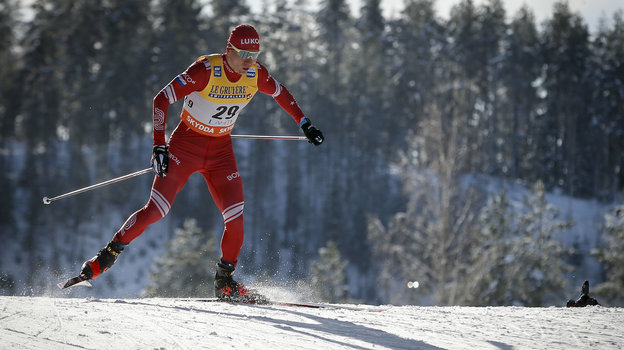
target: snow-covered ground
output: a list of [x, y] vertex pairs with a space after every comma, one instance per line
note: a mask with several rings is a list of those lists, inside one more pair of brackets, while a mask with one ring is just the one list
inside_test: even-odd
[[89, 299], [45, 297], [0, 297], [0, 349], [239, 349], [515, 349], [621, 349], [624, 345], [624, 309], [600, 307], [572, 308], [479, 307], [357, 306], [358, 310], [339, 308], [310, 309], [301, 307], [238, 305], [224, 303], [177, 299]]

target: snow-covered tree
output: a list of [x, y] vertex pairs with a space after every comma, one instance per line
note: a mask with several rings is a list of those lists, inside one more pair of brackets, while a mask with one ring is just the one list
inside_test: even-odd
[[624, 205], [620, 205], [609, 214], [605, 215], [605, 220], [604, 233], [602, 237], [603, 243], [594, 253], [602, 264], [605, 270], [606, 281], [596, 286], [593, 290], [599, 301], [604, 304], [604, 300], [612, 304], [617, 304], [621, 306], [624, 302]]
[[335, 303], [346, 302], [348, 293], [346, 270], [348, 262], [342, 259], [340, 252], [335, 242], [329, 240], [325, 247], [319, 248], [319, 255], [318, 259], [312, 262], [310, 268], [310, 287], [319, 299], [328, 302]]
[[493, 197], [483, 209], [482, 221], [483, 227], [477, 238], [477, 243], [471, 253], [472, 261], [466, 275], [466, 285], [463, 303], [482, 306], [489, 305], [509, 305], [542, 306], [558, 302], [559, 295], [566, 285], [565, 276], [569, 268], [565, 261], [569, 250], [555, 238], [556, 234], [571, 227], [571, 222], [559, 220], [559, 211], [546, 202], [543, 182], [534, 186], [531, 196], [525, 198], [517, 207], [507, 199], [504, 191]]
[[[465, 270], [469, 248], [472, 243], [471, 237], [476, 230], [476, 221], [481, 204], [478, 192], [472, 187], [463, 185], [460, 181], [461, 170], [466, 166], [466, 148], [461, 146], [466, 136], [462, 131], [459, 120], [448, 120], [435, 107], [429, 110], [430, 119], [420, 124], [424, 137], [412, 137], [409, 150], [401, 154], [399, 164], [405, 193], [408, 197], [407, 210], [394, 214], [386, 225], [376, 218], [369, 220], [368, 237], [378, 270], [378, 277], [384, 302], [399, 303], [432, 302], [439, 305], [452, 305], [458, 301], [461, 293], [459, 281]], [[408, 298], [405, 282], [419, 280], [420, 287], [418, 297], [411, 292]]]
[[505, 270], [506, 258], [510, 249], [506, 239], [514, 230], [513, 226], [515, 218], [505, 191], [503, 190], [498, 195], [492, 196], [482, 210], [481, 219], [483, 227], [475, 238], [477, 243], [471, 252], [472, 262], [466, 272], [463, 298], [465, 303], [471, 305], [504, 305], [507, 291], [509, 287], [508, 278]]
[[168, 244], [165, 252], [161, 259], [156, 262], [150, 273], [150, 282], [145, 291], [145, 295], [151, 297], [199, 297], [212, 296], [214, 292], [213, 279], [214, 264], [216, 260], [215, 245], [215, 233], [202, 231], [197, 225], [196, 219], [186, 219], [182, 228], [177, 228], [173, 239]]
[[522, 286], [512, 302], [528, 306], [542, 306], [559, 302], [560, 292], [565, 289], [567, 283], [565, 277], [570, 268], [564, 260], [572, 252], [556, 239], [556, 235], [571, 228], [574, 224], [573, 222], [559, 219], [560, 211], [547, 202], [545, 196], [545, 185], [541, 182], [537, 182], [530, 197], [525, 197], [523, 204], [525, 210], [518, 218], [517, 235], [509, 258], [512, 262], [507, 270], [507, 274], [514, 276], [515, 284], [511, 285], [512, 290], [518, 286]]

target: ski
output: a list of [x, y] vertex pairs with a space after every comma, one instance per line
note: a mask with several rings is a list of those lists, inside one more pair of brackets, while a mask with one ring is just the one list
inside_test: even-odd
[[58, 283], [57, 285], [60, 289], [64, 289], [76, 286], [79, 286], [92, 287], [92, 286], [88, 279], [86, 279], [80, 276], [76, 276], [67, 280], [65, 283]]
[[287, 302], [273, 301], [263, 299], [259, 300], [251, 299], [253, 300], [246, 300], [242, 299], [236, 300], [227, 300], [215, 298], [192, 298], [190, 299], [184, 299], [184, 301], [209, 302], [220, 302], [234, 304], [257, 305], [287, 306], [299, 307], [316, 308], [322, 308], [322, 306], [314, 304], [302, 303]]
[[183, 300], [187, 301], [208, 302], [224, 302], [234, 304], [270, 306], [277, 306], [296, 307], [316, 309], [336, 309], [358, 311], [380, 312], [389, 309], [386, 307], [365, 307], [336, 304], [315, 303], [299, 302], [289, 302], [269, 300], [224, 300], [216, 298], [192, 298]]

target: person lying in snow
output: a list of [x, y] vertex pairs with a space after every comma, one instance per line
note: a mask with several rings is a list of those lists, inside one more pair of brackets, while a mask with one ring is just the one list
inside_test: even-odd
[[590, 305], [600, 305], [597, 300], [589, 296], [589, 282], [585, 281], [582, 286], [581, 293], [580, 297], [575, 301], [571, 299], [567, 301], [567, 307], [584, 307]]

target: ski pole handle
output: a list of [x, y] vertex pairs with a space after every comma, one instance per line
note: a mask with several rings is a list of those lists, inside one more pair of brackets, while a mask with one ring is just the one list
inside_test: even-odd
[[60, 195], [55, 197], [49, 198], [46, 196], [42, 198], [43, 203], [47, 205], [54, 201], [61, 199], [81, 193], [88, 191], [114, 183], [118, 182], [147, 173], [152, 172], [152, 168], [148, 168], [142, 170], [119, 177], [99, 183], [79, 189]]

